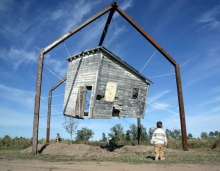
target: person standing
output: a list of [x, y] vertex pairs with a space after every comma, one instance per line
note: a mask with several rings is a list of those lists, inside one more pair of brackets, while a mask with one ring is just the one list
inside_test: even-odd
[[61, 137], [58, 132], [56, 138], [57, 143], [60, 143], [61, 139]]
[[157, 129], [155, 130], [154, 131], [152, 135], [151, 144], [154, 144], [155, 160], [159, 160], [158, 159], [160, 156], [160, 160], [164, 160], [165, 159], [164, 156], [164, 146], [167, 146], [168, 141], [167, 140], [166, 133], [163, 131], [162, 126], [162, 122], [160, 121], [158, 121], [156, 125], [157, 125]]

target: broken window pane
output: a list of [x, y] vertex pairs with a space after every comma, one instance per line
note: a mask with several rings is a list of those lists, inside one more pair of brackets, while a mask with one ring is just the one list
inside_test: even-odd
[[140, 88], [133, 88], [133, 94], [132, 99], [136, 99], [138, 97], [139, 89]]

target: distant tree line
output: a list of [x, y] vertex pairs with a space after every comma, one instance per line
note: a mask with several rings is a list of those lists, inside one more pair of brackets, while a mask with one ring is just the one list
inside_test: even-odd
[[[107, 142], [111, 145], [116, 145], [131, 141], [137, 141], [138, 139], [138, 134], [137, 130], [138, 130], [137, 126], [134, 124], [130, 125], [128, 130], [124, 131], [124, 129], [122, 125], [121, 124], [117, 124], [111, 128], [110, 129], [110, 134], [109, 132], [107, 136], [103, 131], [102, 135], [101, 142]], [[73, 134], [76, 134], [75, 140], [78, 141], [89, 141], [89, 139], [93, 138], [94, 132], [90, 129], [84, 127], [79, 130], [77, 130], [78, 124], [79, 123], [72, 118], [66, 118], [64, 123], [63, 121], [63, 127], [65, 128], [66, 132], [70, 134], [70, 139], [72, 143], [72, 138]], [[32, 139], [28, 139], [21, 137], [20, 138], [16, 137], [13, 140], [10, 136], [6, 135], [1, 139], [0, 140], [0, 146], [8, 147], [12, 145], [13, 143], [13, 146], [21, 146], [25, 147], [31, 144]], [[145, 142], [150, 140], [155, 129], [156, 128], [151, 128], [147, 131], [146, 126], [145, 128], [142, 124], [141, 127], [141, 141], [145, 141]], [[172, 139], [181, 140], [182, 137], [180, 129], [176, 129], [172, 130], [166, 129], [165, 131], [168, 139]], [[200, 137], [202, 139], [209, 139], [220, 138], [220, 132], [218, 131], [212, 131], [208, 133], [206, 132], [201, 132]], [[190, 133], [188, 133], [187, 138], [190, 139], [194, 139], [193, 135]]]
[[[109, 142], [109, 144], [116, 145], [126, 141], [133, 141], [138, 140], [138, 134], [137, 130], [138, 130], [137, 126], [135, 124], [131, 124], [128, 130], [124, 131], [124, 129], [122, 125], [121, 124], [117, 124], [111, 128], [110, 129], [110, 134], [109, 132], [107, 136], [103, 131], [102, 135], [101, 142]], [[80, 130], [77, 130], [78, 124], [78, 122], [74, 121], [72, 117], [68, 120], [64, 120], [66, 121], [62, 124], [66, 130], [70, 135], [72, 142], [72, 133], [76, 133], [75, 141], [87, 141], [92, 138], [93, 138], [94, 132], [90, 129], [84, 127]], [[142, 124], [141, 127], [141, 141], [148, 141], [151, 139], [153, 132], [156, 128], [151, 128], [147, 131], [146, 126], [145, 128]], [[165, 131], [168, 139], [174, 139], [181, 140], [182, 137], [180, 129], [176, 129], [170, 130], [171, 129], [166, 129]], [[208, 133], [206, 132], [202, 132], [200, 136], [201, 139], [214, 138], [220, 138], [220, 131], [216, 131], [212, 132], [212, 131]], [[190, 133], [188, 133], [187, 138], [190, 139], [194, 139], [193, 135]]]
[[212, 131], [208, 133], [206, 132], [201, 132], [200, 137], [202, 139], [215, 138], [220, 138], [220, 132], [218, 131], [216, 131], [212, 132]]
[[[109, 132], [107, 136], [103, 131], [102, 136], [102, 137], [99, 142], [107, 143], [110, 145], [125, 145], [123, 144], [135, 145], [137, 142], [138, 136], [137, 129], [138, 129], [136, 125], [135, 124], [131, 124], [128, 130], [124, 131], [124, 129], [122, 125], [121, 124], [117, 124], [111, 128], [110, 129], [110, 134]], [[212, 144], [220, 141], [220, 132], [218, 131], [212, 131], [208, 133], [206, 132], [201, 132], [200, 138], [194, 138], [192, 134], [190, 133], [187, 134], [188, 139], [193, 139], [189, 141], [189, 144], [190, 148], [208, 148], [213, 146]], [[79, 142], [84, 141], [89, 142], [89, 138], [90, 139], [93, 137], [94, 133], [91, 129], [84, 127], [79, 130], [77, 130], [78, 123], [74, 121], [69, 122], [69, 125], [66, 121], [68, 120], [66, 120], [64, 125], [63, 123], [64, 128], [67, 128], [66, 132], [67, 131], [70, 135], [72, 139], [73, 132], [74, 133], [76, 134], [75, 140]], [[32, 139], [30, 139], [22, 137], [18, 137], [12, 138], [8, 135], [3, 136], [5, 137], [0, 138], [0, 149], [10, 147], [16, 147], [23, 148], [28, 147], [32, 145]], [[169, 147], [172, 148], [180, 148], [182, 147], [181, 142], [181, 138], [182, 138], [180, 129], [176, 129], [172, 130], [166, 129], [165, 131], [170, 143], [169, 142]], [[156, 128], [151, 128], [147, 131], [146, 126], [145, 128], [142, 124], [141, 127], [141, 139], [144, 143], [145, 144], [149, 144], [149, 140], [151, 139], [153, 132]], [[38, 143], [43, 143], [46, 141], [43, 139], [39, 140], [38, 139]], [[207, 140], [208, 139], [209, 141], [208, 145], [206, 140], [206, 138]]]

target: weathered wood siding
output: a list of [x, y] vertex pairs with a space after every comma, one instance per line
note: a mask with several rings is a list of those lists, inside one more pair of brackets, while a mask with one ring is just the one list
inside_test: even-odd
[[[93, 112], [93, 117], [100, 118], [111, 118], [112, 116], [113, 107], [116, 109], [120, 110], [120, 112], [119, 116], [121, 117], [125, 117], [144, 118], [145, 109], [146, 103], [146, 99], [149, 85], [148, 85], [144, 82], [136, 77], [134, 75], [123, 68], [118, 64], [112, 61], [114, 61], [114, 60], [105, 56], [102, 61], [101, 69], [99, 74], [97, 88], [97, 95], [99, 95], [103, 96], [105, 93], [106, 86], [107, 82], [116, 82], [117, 84], [117, 91], [116, 95], [115, 100], [114, 102], [110, 102], [98, 100], [96, 100]], [[133, 92], [133, 88], [139, 88], [139, 93], [137, 99], [132, 99]]]
[[[92, 86], [92, 90], [93, 88], [94, 90], [96, 81], [99, 63], [100, 61], [100, 53], [95, 53], [97, 54], [93, 54], [82, 56], [68, 63], [68, 69], [67, 76], [65, 93], [64, 100], [64, 115], [75, 116], [75, 108], [79, 86]], [[91, 96], [91, 100], [93, 100], [94, 95], [94, 91], [92, 91]]]
[[[147, 93], [148, 93], [149, 84], [144, 77], [127, 64], [110, 52], [109, 52], [104, 49], [97, 48], [90, 51], [86, 51], [87, 55], [82, 54], [74, 56], [69, 59], [66, 87], [64, 99], [64, 115], [73, 116], [75, 118], [77, 111], [81, 111], [75, 105], [82, 101], [77, 102], [77, 95], [79, 91], [79, 87], [86, 86], [92, 86], [89, 111], [88, 118], [112, 118], [112, 113], [119, 113], [119, 117], [144, 118], [146, 102]], [[111, 93], [107, 93], [111, 98], [111, 100], [105, 101], [104, 97], [106, 89], [107, 82], [113, 82], [108, 85], [113, 85], [116, 87], [112, 89], [112, 97]], [[138, 89], [138, 96], [134, 100], [133, 94], [134, 88]]]

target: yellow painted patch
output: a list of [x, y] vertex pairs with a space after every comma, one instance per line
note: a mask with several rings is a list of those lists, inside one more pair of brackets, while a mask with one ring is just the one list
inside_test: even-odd
[[117, 83], [113, 82], [107, 82], [105, 94], [105, 101], [113, 102], [115, 99], [117, 87]]

